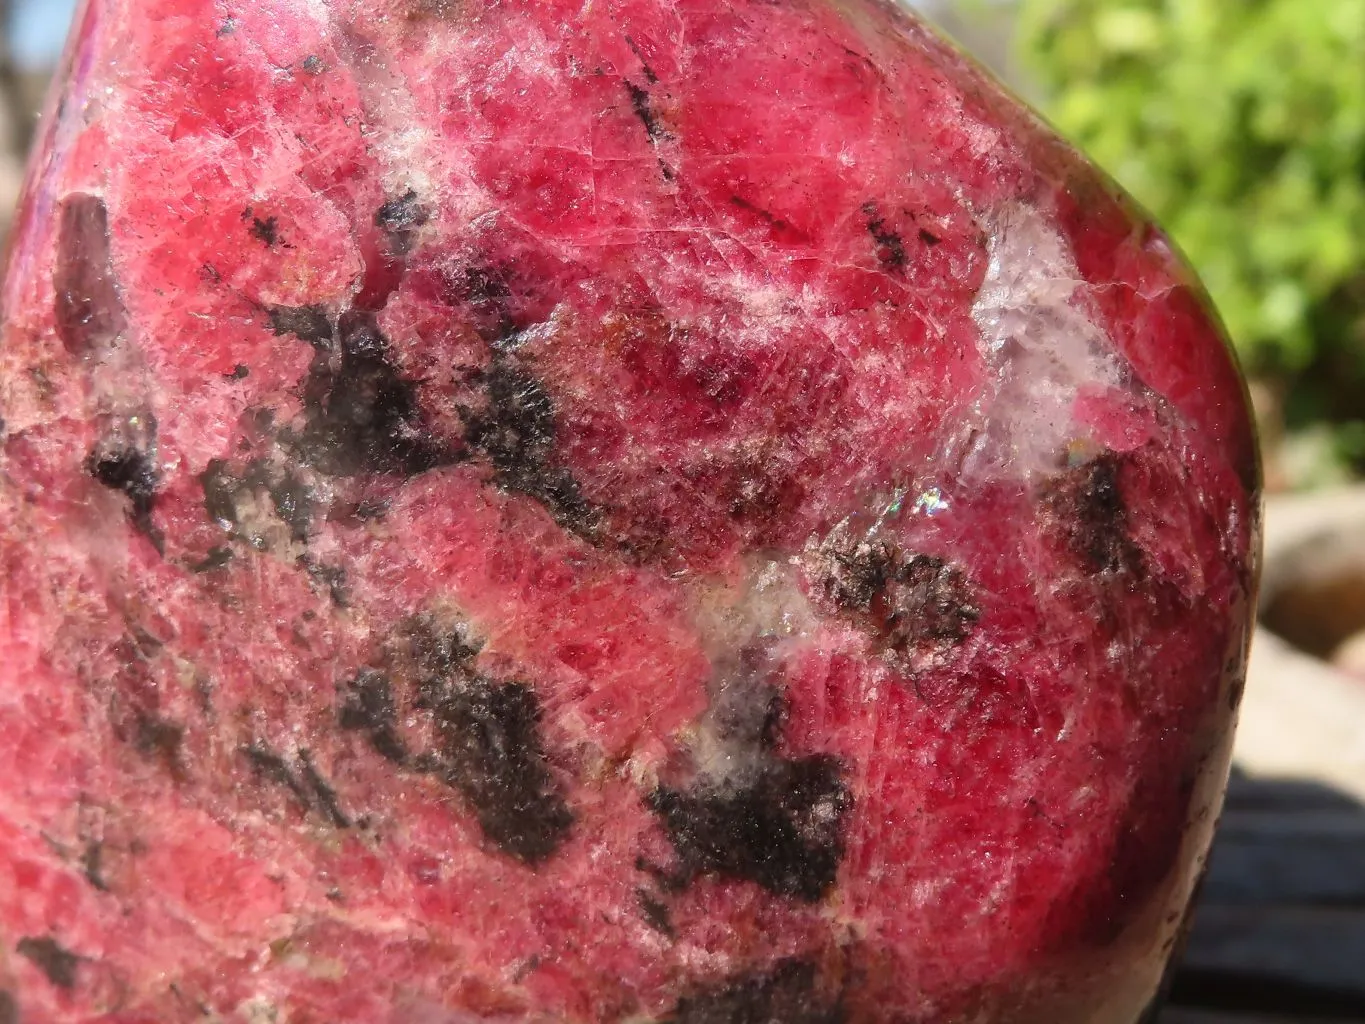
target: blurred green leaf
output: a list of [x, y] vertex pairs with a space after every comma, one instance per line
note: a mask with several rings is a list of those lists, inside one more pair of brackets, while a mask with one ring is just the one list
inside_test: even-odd
[[1338, 424], [1343, 437], [1333, 446], [1365, 468], [1365, 444], [1358, 436], [1365, 408], [1365, 0], [1018, 0], [1021, 56], [1043, 85], [1053, 121], [1091, 154], [1159, 218], [1198, 267], [1251, 373], [1279, 379], [1289, 407]]
[[1136, 7], [1119, 7], [1101, 13], [1096, 23], [1096, 36], [1101, 46], [1112, 53], [1140, 53], [1154, 51], [1162, 40], [1161, 21], [1153, 12]]

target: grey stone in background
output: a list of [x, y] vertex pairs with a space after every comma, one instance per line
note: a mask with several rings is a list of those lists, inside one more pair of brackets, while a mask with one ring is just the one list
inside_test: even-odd
[[23, 157], [27, 150], [31, 124], [20, 108], [19, 73], [14, 61], [10, 43], [11, 39], [8, 29], [12, 16], [12, 0], [0, 0], [0, 238], [6, 237], [21, 183]]
[[[24, 164], [52, 68], [58, 56], [56, 49], [69, 17], [72, 0], [0, 0], [0, 244], [7, 237], [23, 178]], [[45, 30], [43, 39], [20, 39], [14, 31], [19, 13], [39, 20]]]

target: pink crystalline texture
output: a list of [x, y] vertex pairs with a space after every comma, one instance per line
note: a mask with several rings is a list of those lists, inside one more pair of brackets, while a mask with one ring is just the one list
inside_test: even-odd
[[997, 86], [892, 4], [863, 0], [89, 0], [11, 247], [0, 355], [0, 1019], [8, 1024], [618, 1022], [693, 1024], [1128, 1024], [1152, 1000], [1211, 837], [1243, 673], [1257, 540], [1258, 466], [1240, 378], [1200, 290], [1159, 232]]

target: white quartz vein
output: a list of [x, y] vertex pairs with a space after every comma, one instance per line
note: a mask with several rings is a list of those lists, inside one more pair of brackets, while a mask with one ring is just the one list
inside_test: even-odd
[[989, 476], [1021, 474], [1027, 478], [1053, 471], [1075, 436], [1072, 408], [1082, 386], [1119, 386], [1122, 376], [1110, 337], [1094, 321], [1084, 302], [1084, 283], [1069, 246], [1043, 212], [1023, 203], [1011, 203], [983, 220], [990, 237], [988, 271], [971, 312], [980, 333], [981, 356], [991, 373], [976, 403], [976, 442], [963, 467]]

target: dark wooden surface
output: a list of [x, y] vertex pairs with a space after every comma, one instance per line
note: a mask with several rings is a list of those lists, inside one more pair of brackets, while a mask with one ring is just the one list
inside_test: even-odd
[[1238, 772], [1234, 778], [1189, 943], [1173, 987], [1171, 1004], [1160, 1018], [1161, 1024], [1365, 1024], [1365, 806], [1323, 784], [1250, 779]]

